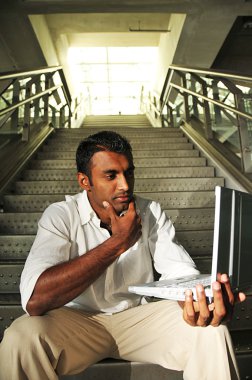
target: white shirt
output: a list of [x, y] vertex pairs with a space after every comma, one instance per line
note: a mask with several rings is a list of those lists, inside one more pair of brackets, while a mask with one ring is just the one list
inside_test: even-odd
[[[161, 275], [160, 280], [189, 275], [199, 273], [190, 257], [183, 247], [176, 242], [175, 235], [175, 230], [171, 222], [162, 210], [159, 204], [136, 196], [136, 206], [140, 213], [142, 221], [142, 236], [134, 245], [115, 260], [91, 286], [66, 306], [78, 308], [88, 311], [111, 313], [119, 312], [144, 302], [142, 297], [128, 292], [128, 285], [153, 281], [153, 263], [157, 272]], [[110, 237], [109, 232], [105, 229], [100, 227], [100, 220], [92, 208], [85, 191], [74, 196], [66, 196], [66, 201], [58, 202], [51, 205], [44, 212], [38, 224], [38, 232], [22, 272], [20, 288], [21, 292], [22, 306], [26, 312], [26, 305], [31, 296], [37, 280], [44, 271], [50, 267], [82, 255], [102, 243]]]

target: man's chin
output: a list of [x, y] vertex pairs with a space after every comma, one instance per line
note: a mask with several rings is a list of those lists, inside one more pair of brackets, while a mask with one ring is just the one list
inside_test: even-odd
[[124, 202], [126, 203], [121, 203], [119, 206], [118, 204], [114, 206], [115, 209], [117, 214], [119, 215], [123, 212], [128, 210], [129, 204], [129, 202]]

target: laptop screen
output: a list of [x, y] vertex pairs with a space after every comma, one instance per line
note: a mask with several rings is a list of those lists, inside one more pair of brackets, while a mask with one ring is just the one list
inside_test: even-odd
[[251, 286], [252, 282], [251, 270], [252, 260], [252, 231], [251, 227], [252, 217], [252, 195], [240, 191], [216, 186], [215, 228], [214, 235], [214, 247], [213, 254], [212, 273], [227, 273], [230, 277], [231, 285], [233, 289], [242, 289]]

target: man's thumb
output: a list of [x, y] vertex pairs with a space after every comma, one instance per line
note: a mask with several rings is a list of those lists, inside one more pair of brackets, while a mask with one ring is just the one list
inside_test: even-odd
[[103, 204], [104, 208], [107, 208], [105, 209], [109, 208], [110, 204], [106, 201], [103, 201]]

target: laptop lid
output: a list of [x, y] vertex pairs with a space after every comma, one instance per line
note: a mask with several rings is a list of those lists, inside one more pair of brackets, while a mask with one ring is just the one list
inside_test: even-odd
[[215, 211], [215, 221], [213, 247], [212, 274], [212, 280], [215, 281], [217, 273], [226, 273], [229, 275], [232, 288], [236, 290], [246, 289], [252, 285], [251, 267], [252, 263], [252, 232], [251, 228], [252, 214], [252, 195], [237, 190], [216, 186], [215, 191], [216, 198]]

